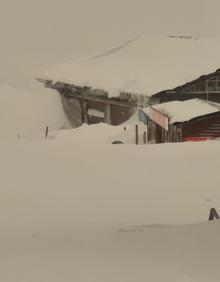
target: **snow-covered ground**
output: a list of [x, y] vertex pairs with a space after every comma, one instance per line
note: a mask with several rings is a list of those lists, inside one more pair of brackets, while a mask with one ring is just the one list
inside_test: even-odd
[[[219, 282], [220, 278], [218, 267], [220, 256], [219, 238], [220, 221], [208, 222], [209, 209], [213, 207], [220, 211], [219, 173], [220, 161], [219, 156], [220, 152], [219, 141], [210, 142], [155, 145], [134, 145], [135, 125], [139, 122], [137, 113], [126, 123], [117, 127], [101, 124], [91, 126], [85, 125], [77, 129], [57, 130], [66, 123], [58, 96], [54, 93], [27, 94], [6, 86], [1, 86], [0, 121], [0, 172], [0, 281], [9, 282], [58, 282], [62, 281], [101, 282], [141, 281], [162, 282]], [[45, 125], [51, 125], [48, 138], [44, 138]], [[123, 141], [124, 145], [110, 145], [115, 140]], [[140, 139], [145, 127], [139, 124]]]
[[122, 128], [103, 125], [95, 125], [51, 133], [47, 140], [40, 136], [23, 139], [0, 140], [0, 164], [1, 168], [0, 189], [0, 241], [1, 281], [9, 282], [70, 281], [125, 281], [178, 282], [217, 282], [220, 278], [218, 266], [220, 248], [219, 243], [220, 222], [207, 223], [210, 207], [220, 208], [219, 173], [220, 160], [217, 155], [220, 151], [219, 142], [213, 142], [138, 146], [130, 145], [110, 145], [111, 138], [121, 133]]

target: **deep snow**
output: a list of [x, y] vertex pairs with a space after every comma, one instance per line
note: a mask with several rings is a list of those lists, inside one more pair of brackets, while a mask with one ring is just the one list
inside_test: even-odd
[[[56, 130], [66, 121], [58, 97], [53, 91], [50, 95], [45, 92], [45, 96], [20, 92], [6, 86], [1, 86], [0, 155], [0, 251], [0, 280], [6, 282], [15, 282], [106, 281], [195, 282], [218, 282], [220, 278], [218, 269], [219, 255], [219, 238], [220, 226], [219, 221], [207, 223], [210, 207], [220, 208], [219, 177], [220, 160], [218, 156], [220, 152], [219, 141], [210, 142], [155, 145], [134, 145], [134, 125], [138, 123], [137, 112], [127, 123], [117, 127], [101, 124], [91, 126], [85, 125], [77, 129], [71, 129], [50, 131], [47, 140], [44, 136], [44, 125], [51, 122]], [[125, 145], [110, 145], [115, 140], [124, 141]], [[140, 137], [146, 127], [139, 125]]]
[[28, 92], [17, 89], [9, 85], [1, 84], [0, 87], [0, 139], [5, 138], [20, 138], [38, 134], [45, 132], [46, 126], [49, 126], [50, 130], [57, 130], [61, 128], [69, 128], [70, 126], [64, 113], [62, 107], [59, 95], [54, 91], [39, 86], [34, 92]]
[[[1, 229], [0, 251], [1, 268], [0, 277], [2, 281], [10, 282], [67, 281], [119, 281], [186, 282], [190, 281], [209, 282], [219, 281], [219, 273], [218, 269], [219, 253], [218, 235], [220, 230], [219, 222], [194, 224], [207, 221], [210, 207], [220, 208], [219, 193], [219, 142], [214, 142], [136, 146], [132, 145], [110, 145], [110, 140], [116, 133], [110, 130], [118, 128], [105, 125], [97, 125], [50, 133], [48, 141], [39, 136], [25, 139], [7, 141], [1, 140], [0, 153], [1, 157], [0, 202], [1, 211], [0, 215]], [[109, 136], [105, 134], [110, 131]]]

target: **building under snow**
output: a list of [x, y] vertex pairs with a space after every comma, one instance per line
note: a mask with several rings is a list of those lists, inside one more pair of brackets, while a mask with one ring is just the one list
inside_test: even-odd
[[146, 115], [148, 128], [148, 142], [155, 143], [175, 142], [190, 141], [198, 141], [207, 140], [220, 137], [220, 105], [215, 103], [197, 99], [190, 99], [192, 100], [180, 101], [174, 101], [151, 106], [144, 109], [140, 110], [140, 117], [144, 117]]
[[141, 37], [127, 42], [117, 47], [97, 55], [64, 64], [48, 72], [44, 78], [39, 80], [45, 83], [45, 86], [57, 90], [61, 95], [64, 108], [69, 118], [74, 126], [78, 126], [84, 123], [90, 123], [105, 122], [109, 124], [117, 125], [125, 121], [139, 108], [143, 108], [150, 104], [161, 103], [169, 101], [178, 100], [182, 101], [194, 98], [198, 98], [216, 102], [220, 102], [220, 61], [219, 53], [220, 47], [220, 38], [199, 38], [167, 36], [169, 37]]

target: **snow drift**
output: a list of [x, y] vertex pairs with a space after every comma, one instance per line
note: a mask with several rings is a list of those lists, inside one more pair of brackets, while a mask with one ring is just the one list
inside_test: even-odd
[[64, 127], [68, 127], [69, 125], [62, 108], [60, 98], [58, 94], [53, 91], [44, 89], [41, 87], [38, 92], [25, 92], [14, 88], [8, 85], [0, 85], [0, 138], [17, 137], [22, 137], [41, 133], [45, 131], [46, 126], [49, 126], [51, 130], [56, 130]]
[[90, 127], [84, 126], [75, 130], [66, 130], [50, 134], [50, 139], [24, 139], [9, 141], [0, 140], [0, 165], [1, 169], [0, 188], [0, 230], [0, 255], [1, 265], [0, 280], [7, 282], [72, 281], [103, 281], [107, 282], [114, 281], [189, 282], [216, 282], [220, 279], [218, 268], [220, 250], [218, 245], [220, 228], [219, 222], [197, 224], [193, 223], [207, 221], [210, 207], [220, 208], [219, 181], [220, 151], [219, 142], [215, 141], [196, 144], [192, 143], [138, 146], [124, 145], [115, 146], [105, 143], [108, 139], [106, 125], [95, 125]]

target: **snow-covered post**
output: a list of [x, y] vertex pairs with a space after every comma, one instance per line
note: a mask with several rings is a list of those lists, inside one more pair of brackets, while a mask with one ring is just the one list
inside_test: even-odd
[[139, 142], [138, 141], [138, 125], [136, 125], [135, 128], [135, 136], [136, 144], [137, 146]]
[[49, 126], [47, 126], [46, 129], [45, 135], [45, 139], [47, 139], [49, 131]]

